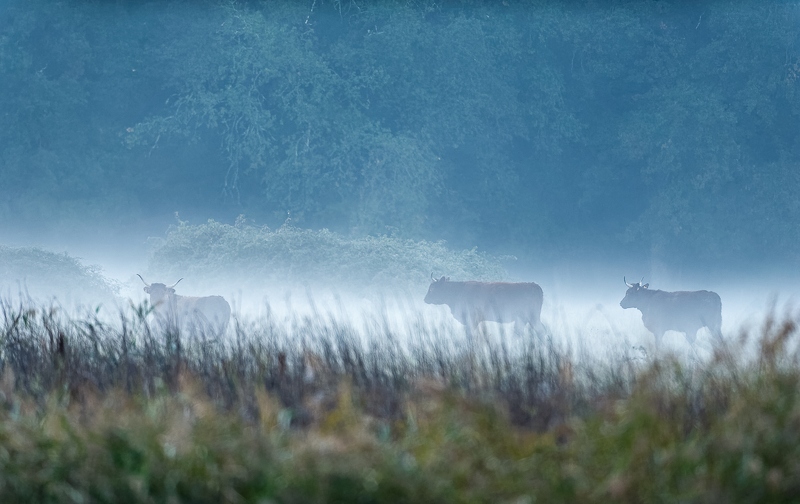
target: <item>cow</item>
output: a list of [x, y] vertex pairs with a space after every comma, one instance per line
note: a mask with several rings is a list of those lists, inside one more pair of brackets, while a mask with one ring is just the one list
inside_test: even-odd
[[526, 323], [537, 331], [542, 328], [540, 318], [543, 300], [543, 291], [537, 283], [480, 282], [475, 281], [457, 282], [443, 276], [437, 280], [431, 274], [432, 282], [424, 299], [425, 303], [439, 305], [446, 304], [450, 309], [451, 315], [463, 325], [469, 333], [482, 322], [487, 321], [503, 323], [515, 322], [515, 329], [523, 329]]
[[695, 343], [697, 332], [705, 326], [720, 341], [722, 340], [721, 327], [721, 299], [717, 293], [705, 290], [669, 292], [658, 290], [650, 290], [648, 285], [641, 282], [630, 284], [622, 277], [628, 289], [620, 304], [623, 309], [636, 308], [641, 312], [643, 324], [655, 337], [656, 348], [660, 345], [660, 341], [666, 331], [671, 330], [684, 333], [686, 339], [691, 345]]
[[145, 285], [144, 290], [150, 296], [150, 303], [160, 320], [176, 327], [186, 329], [209, 328], [220, 333], [225, 332], [231, 315], [231, 308], [227, 301], [221, 296], [192, 297], [177, 295], [174, 288], [183, 278], [179, 280], [169, 287], [162, 283], [156, 283], [148, 284], [141, 275], [137, 274]]

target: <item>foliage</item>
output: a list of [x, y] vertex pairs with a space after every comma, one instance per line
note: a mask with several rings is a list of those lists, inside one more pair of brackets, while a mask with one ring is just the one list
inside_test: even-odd
[[348, 238], [326, 229], [318, 231], [298, 228], [287, 223], [275, 230], [248, 224], [242, 218], [233, 226], [211, 220], [201, 225], [191, 225], [185, 222], [171, 228], [164, 239], [155, 242], [149, 266], [149, 275], [164, 278], [193, 277], [208, 284], [223, 283], [258, 290], [269, 284], [313, 285], [335, 287], [339, 290], [388, 290], [427, 287], [432, 273], [474, 280], [502, 280], [507, 275], [497, 259], [474, 249], [457, 252], [448, 249], [443, 242], [415, 241], [387, 235], [358, 238]]

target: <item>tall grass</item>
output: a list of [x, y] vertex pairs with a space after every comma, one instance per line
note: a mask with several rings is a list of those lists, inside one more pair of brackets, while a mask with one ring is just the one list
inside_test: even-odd
[[[717, 347], [709, 360], [686, 360], [668, 355], [635, 358], [622, 352], [609, 360], [575, 353], [545, 335], [481, 333], [468, 344], [450, 344], [457, 335], [409, 312], [410, 338], [402, 339], [380, 315], [366, 326], [320, 312], [285, 322], [268, 314], [253, 320], [236, 319], [227, 336], [169, 331], [152, 322], [147, 304], [120, 310], [116, 321], [102, 320], [94, 310], [72, 317], [55, 307], [5, 300], [0, 305], [0, 496], [3, 502], [339, 502], [514, 502], [795, 501], [800, 491], [795, 477], [800, 463], [800, 416], [797, 326], [793, 318], [767, 320], [759, 332]], [[757, 338], [759, 350], [753, 358], [737, 354], [749, 338]]]

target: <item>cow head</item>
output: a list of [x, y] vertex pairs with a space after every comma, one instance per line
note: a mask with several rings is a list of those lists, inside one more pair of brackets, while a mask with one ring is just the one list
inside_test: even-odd
[[175, 291], [174, 287], [182, 280], [182, 278], [169, 287], [162, 283], [156, 283], [148, 284], [141, 275], [137, 274], [145, 285], [143, 290], [150, 295], [150, 303], [154, 306], [167, 300], [168, 297], [175, 295]]
[[449, 277], [442, 276], [438, 280], [434, 278], [432, 272], [431, 277], [432, 282], [424, 299], [424, 302], [428, 304], [446, 304], [446, 284], [450, 281]]
[[628, 289], [624, 298], [620, 303], [620, 306], [625, 309], [631, 308], [635, 308], [639, 305], [639, 301], [645, 294], [650, 284], [643, 284], [643, 279], [638, 283], [629, 284], [623, 276], [623, 279]]

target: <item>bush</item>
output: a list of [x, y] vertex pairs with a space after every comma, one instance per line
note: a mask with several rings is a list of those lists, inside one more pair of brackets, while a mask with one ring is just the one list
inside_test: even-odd
[[333, 287], [360, 291], [427, 287], [432, 272], [460, 279], [485, 280], [501, 280], [507, 276], [498, 259], [479, 252], [475, 249], [456, 252], [449, 250], [443, 242], [416, 241], [384, 236], [349, 239], [325, 229], [315, 231], [285, 225], [275, 230], [239, 223], [233, 226], [209, 220], [205, 225], [192, 225], [182, 222], [170, 229], [165, 239], [156, 241], [149, 265], [148, 275], [158, 278], [173, 279], [184, 277], [202, 278], [209, 283], [234, 283], [239, 286], [257, 290], [274, 283]]
[[115, 282], [103, 276], [98, 267], [84, 265], [76, 258], [65, 254], [58, 254], [34, 247], [14, 248], [0, 245], [0, 292], [7, 295], [12, 294], [28, 295], [37, 299], [49, 299], [58, 298], [64, 302], [83, 301], [93, 303], [113, 301], [119, 288]]

